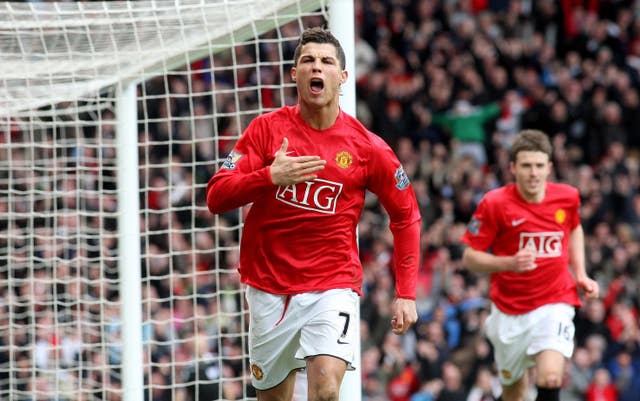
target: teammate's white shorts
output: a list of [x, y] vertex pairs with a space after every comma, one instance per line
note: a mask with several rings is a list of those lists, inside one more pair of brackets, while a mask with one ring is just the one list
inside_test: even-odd
[[575, 311], [574, 307], [568, 304], [558, 303], [542, 306], [530, 312], [520, 315], [509, 315], [502, 312], [494, 305], [492, 305], [491, 312], [485, 323], [487, 336], [494, 347], [494, 355], [498, 370], [500, 380], [503, 385], [511, 385], [518, 381], [525, 373], [526, 369], [534, 365], [534, 356], [538, 353], [545, 350], [554, 350], [559, 352], [567, 358], [571, 357], [574, 347], [574, 336], [575, 328], [573, 322]]
[[252, 385], [259, 390], [267, 390], [280, 384], [291, 372], [305, 367], [305, 357], [319, 355], [329, 355], [345, 360], [350, 371], [354, 369], [355, 347], [360, 345], [356, 333], [357, 318], [358, 295], [350, 289], [339, 289], [286, 296], [267, 293], [248, 285], [246, 295], [250, 316], [249, 339], [250, 362], [252, 375]]

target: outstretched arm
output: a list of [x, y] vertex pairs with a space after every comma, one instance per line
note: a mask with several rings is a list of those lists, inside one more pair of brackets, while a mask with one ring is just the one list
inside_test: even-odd
[[395, 334], [404, 334], [417, 320], [417, 313], [415, 301], [416, 297], [417, 273], [420, 260], [420, 241], [421, 217], [416, 197], [407, 175], [391, 148], [380, 137], [372, 136], [370, 157], [368, 161], [369, 177], [367, 188], [376, 194], [389, 216], [389, 227], [393, 235], [393, 267], [396, 290], [396, 298], [392, 307], [392, 329]]
[[574, 273], [576, 283], [584, 292], [587, 298], [595, 298], [599, 297], [599, 284], [594, 280], [587, 276], [585, 264], [585, 250], [584, 232], [582, 226], [579, 225], [571, 231], [569, 241], [570, 265]]
[[415, 301], [417, 276], [420, 252], [420, 220], [419, 220], [401, 229], [394, 228], [392, 230], [394, 237], [394, 269], [396, 284], [396, 298], [392, 306], [392, 329], [395, 334], [404, 334], [417, 320], [417, 310]]
[[471, 271], [482, 273], [491, 273], [508, 271], [517, 272], [526, 272], [538, 268], [535, 259], [535, 251], [528, 249], [521, 249], [515, 255], [509, 256], [497, 256], [487, 252], [474, 249], [469, 246], [465, 248], [463, 255], [463, 265]]

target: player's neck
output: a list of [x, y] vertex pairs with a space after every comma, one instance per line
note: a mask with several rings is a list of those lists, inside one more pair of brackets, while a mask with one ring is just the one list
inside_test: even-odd
[[322, 130], [327, 129], [334, 125], [338, 117], [340, 109], [337, 103], [331, 103], [324, 106], [318, 107], [300, 103], [299, 106], [300, 117], [309, 125], [316, 130]]
[[518, 186], [516, 186], [519, 195], [523, 199], [528, 203], [536, 204], [540, 203], [544, 200], [546, 192], [546, 186], [545, 184], [542, 190], [535, 192], [528, 192], [522, 189]]

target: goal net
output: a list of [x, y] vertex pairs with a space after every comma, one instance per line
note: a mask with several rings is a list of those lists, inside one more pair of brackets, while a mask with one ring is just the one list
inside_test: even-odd
[[[250, 385], [246, 336], [248, 321], [237, 271], [243, 209], [214, 217], [205, 205], [205, 186], [249, 121], [261, 113], [295, 102], [295, 88], [289, 76], [294, 47], [302, 28], [327, 24], [330, 7], [322, 0], [157, 0], [151, 1], [0, 3], [0, 308], [0, 400], [243, 400], [256, 398]], [[128, 140], [135, 148], [122, 156]], [[122, 122], [129, 110], [134, 120]], [[139, 319], [137, 330], [125, 331]], [[134, 236], [122, 236], [127, 226]], [[123, 185], [133, 179], [134, 188]], [[135, 366], [137, 351], [141, 366]]]

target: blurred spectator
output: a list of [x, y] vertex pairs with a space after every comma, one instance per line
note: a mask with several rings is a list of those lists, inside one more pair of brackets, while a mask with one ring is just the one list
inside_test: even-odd
[[465, 401], [467, 397], [460, 370], [458, 366], [448, 361], [443, 364], [442, 369], [443, 370], [442, 374], [443, 386], [437, 398], [438, 401]]
[[603, 299], [599, 298], [597, 299], [588, 299], [583, 306], [578, 312], [575, 319], [576, 331], [575, 339], [578, 346], [584, 346], [586, 339], [590, 336], [595, 334], [600, 335], [605, 338], [607, 342], [611, 341], [611, 334], [609, 328], [605, 322], [607, 312]]
[[195, 357], [187, 368], [183, 372], [182, 381], [186, 383], [186, 387], [180, 389], [178, 399], [180, 401], [201, 401], [216, 400], [221, 398], [226, 394], [220, 393], [221, 381], [223, 374], [223, 367], [219, 365], [218, 358], [210, 351], [209, 340], [205, 333], [195, 333], [189, 346], [191, 352]]
[[468, 393], [466, 401], [497, 401], [501, 390], [499, 381], [493, 373], [488, 367], [483, 367], [478, 370], [475, 380]]
[[574, 353], [568, 367], [564, 385], [561, 391], [561, 399], [568, 401], [584, 401], [589, 384], [593, 381], [594, 367], [593, 362], [589, 353], [585, 348], [579, 346], [575, 348]]
[[615, 386], [611, 381], [611, 376], [609, 371], [605, 368], [597, 368], [594, 373], [594, 376], [592, 381], [587, 388], [585, 395], [585, 401], [617, 401], [618, 399], [617, 390]]
[[466, 155], [470, 156], [474, 159], [478, 166], [484, 166], [487, 162], [488, 158], [486, 152], [486, 138], [487, 136], [484, 125], [491, 119], [497, 117], [500, 112], [500, 106], [494, 103], [481, 106], [476, 106], [470, 103], [469, 99], [461, 98], [456, 100], [452, 109], [447, 114], [434, 114], [432, 117], [433, 124], [442, 126], [446, 130], [450, 132], [454, 151], [454, 157], [461, 158]]
[[[618, 401], [632, 401], [637, 400], [640, 393], [640, 360], [638, 352], [637, 342], [632, 351], [625, 349], [619, 350], [610, 364], [609, 369], [612, 373], [612, 379], [616, 387], [618, 395]], [[640, 338], [635, 339], [640, 341]]]

